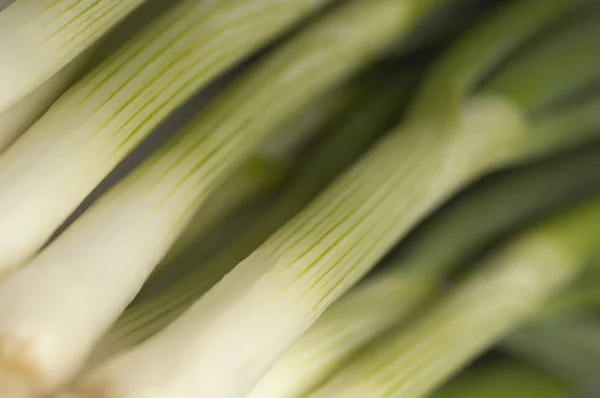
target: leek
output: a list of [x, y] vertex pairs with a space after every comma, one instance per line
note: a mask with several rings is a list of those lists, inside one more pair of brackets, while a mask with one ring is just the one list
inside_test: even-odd
[[507, 174], [480, 185], [459, 197], [414, 232], [400, 247], [395, 259], [386, 265], [386, 269], [368, 279], [332, 305], [299, 340], [283, 356], [261, 380], [249, 396], [253, 398], [284, 397], [300, 397], [322, 381], [358, 349], [384, 331], [401, 322], [414, 313], [436, 292], [440, 291], [447, 276], [488, 244], [518, 227], [547, 215], [574, 201], [599, 190], [588, 187], [600, 186], [600, 176], [591, 171], [600, 168], [599, 148], [597, 148]]
[[598, 267], [599, 260], [597, 258], [592, 265], [588, 267], [588, 270], [571, 286], [562, 294], [549, 302], [540, 317], [545, 317], [560, 316], [566, 314], [579, 313], [600, 308], [600, 267]]
[[384, 64], [376, 68], [366, 76], [333, 89], [298, 112], [277, 129], [277, 133], [273, 135], [257, 149], [256, 154], [234, 175], [222, 184], [200, 209], [196, 213], [158, 266], [157, 270], [168, 264], [173, 264], [177, 262], [176, 258], [194, 242], [202, 232], [207, 230], [211, 225], [215, 225], [220, 216], [236, 206], [242, 199], [247, 200], [253, 192], [257, 193], [281, 184], [296, 158], [302, 155], [311, 142], [320, 140], [314, 136], [324, 132], [327, 121], [338, 118], [355, 102], [366, 93], [368, 84], [378, 85], [371, 75], [378, 71], [383, 72]]
[[[328, 0], [271, 0], [228, 0], [220, 2], [209, 0], [191, 0], [178, 4], [124, 45], [64, 94], [45, 115], [0, 157], [0, 208], [4, 209], [0, 217], [0, 274], [20, 265], [32, 256], [100, 181], [163, 119], [197, 90], [284, 31], [288, 27], [324, 4]], [[119, 9], [132, 1], [110, 0], [109, 4]], [[26, 1], [24, 3], [47, 7], [47, 2]], [[75, 1], [51, 1], [56, 4], [79, 3]]]
[[[336, 88], [311, 104], [297, 114], [264, 143], [244, 166], [220, 185], [195, 212], [191, 219], [154, 271], [150, 278], [136, 297], [137, 301], [151, 295], [184, 273], [190, 264], [179, 260], [191, 245], [196, 245], [192, 250], [196, 256], [203, 257], [214, 253], [214, 247], [219, 246], [220, 236], [210, 237], [219, 222], [243, 203], [251, 202], [258, 197], [264, 197], [267, 192], [273, 191], [286, 180], [292, 166], [310, 146], [320, 141], [316, 135], [324, 132], [327, 119], [336, 120], [342, 112], [366, 92], [366, 79], [373, 85], [375, 80], [367, 76], [349, 84]], [[240, 220], [234, 220], [232, 228], [238, 229]]]
[[313, 152], [292, 171], [291, 180], [284, 192], [258, 219], [251, 224], [249, 230], [243, 233], [211, 258], [202, 264], [197, 264], [199, 256], [197, 247], [174, 258], [174, 262], [195, 266], [194, 271], [156, 296], [135, 305], [127, 310], [97, 346], [90, 362], [95, 363], [116, 353], [136, 345], [165, 327], [201, 296], [282, 225], [298, 212], [339, 173], [395, 121], [398, 112], [410, 86], [405, 78], [395, 78], [398, 80], [381, 88], [381, 83], [372, 85], [372, 93], [365, 95], [365, 99], [352, 107], [348, 118], [333, 122], [329, 127], [334, 132], [322, 142], [321, 146]]
[[[239, 397], [246, 395], [260, 377], [284, 350], [310, 326], [325, 308], [364, 275], [385, 253], [400, 238], [428, 212], [461, 186], [493, 168], [499, 167], [521, 149], [521, 137], [526, 130], [524, 116], [508, 99], [484, 97], [464, 98], [490, 65], [542, 29], [586, 2], [545, 1], [542, 7], [538, 1], [519, 1], [498, 13], [439, 63], [425, 85], [406, 123], [382, 141], [320, 196], [239, 264], [172, 324], [140, 345], [101, 364], [89, 373], [74, 387], [75, 395], [95, 394], [130, 397], [197, 396]], [[399, 16], [398, 24], [410, 15], [410, 2], [370, 2], [362, 16], [382, 4], [390, 7], [384, 16]], [[387, 19], [382, 15], [375, 25], [380, 28]], [[419, 6], [434, 4], [418, 2]]]
[[558, 99], [568, 98], [572, 101], [577, 99], [577, 94], [585, 91], [586, 86], [600, 78], [600, 54], [592, 50], [597, 43], [597, 39], [600, 35], [600, 7], [595, 4], [586, 10], [584, 15], [569, 19], [560, 26], [544, 36], [532, 46], [525, 48], [487, 82], [482, 90], [488, 94], [508, 96], [518, 102], [519, 106], [537, 114], [556, 110]]
[[600, 200], [596, 198], [525, 233], [489, 257], [476, 272], [442, 297], [427, 311], [406, 329], [393, 330], [377, 339], [340, 368], [322, 385], [305, 396], [311, 398], [340, 396], [347, 397], [398, 397], [409, 398], [425, 396], [477, 356], [535, 314], [547, 299], [555, 294], [580, 273], [587, 259], [600, 242]]
[[[194, 212], [222, 180], [228, 176], [257, 149], [261, 142], [294, 112], [374, 58], [399, 35], [409, 30], [429, 10], [420, 3], [402, 3], [386, 0], [355, 0], [334, 9], [253, 68], [172, 140], [102, 198], [25, 267], [0, 285], [0, 342], [0, 391], [6, 395], [18, 390], [36, 394], [49, 392], [68, 380], [83, 362], [93, 346], [134, 297], [150, 273], [167, 251]], [[290, 16], [280, 2], [260, 2], [259, 12], [272, 7]], [[223, 18], [222, 9], [217, 6], [208, 10], [213, 25]], [[295, 4], [294, 11], [305, 10], [315, 2]], [[73, 170], [74, 158], [69, 158], [69, 170], [87, 173], [91, 170]], [[25, 341], [27, 346], [25, 351], [13, 349]], [[252, 27], [264, 22], [257, 18], [252, 21]], [[257, 10], [247, 5], [241, 9], [248, 12]], [[80, 148], [77, 158], [89, 155]], [[62, 151], [54, 149], [51, 156], [59, 156]], [[284, 17], [275, 12], [277, 19], [279, 25]], [[238, 19], [229, 13], [227, 19]]]
[[0, 12], [0, 103], [0, 151], [5, 149], [22, 133], [62, 94], [78, 71], [82, 63], [80, 56], [128, 14], [145, 0], [54, 0], [46, 1], [18, 0]]

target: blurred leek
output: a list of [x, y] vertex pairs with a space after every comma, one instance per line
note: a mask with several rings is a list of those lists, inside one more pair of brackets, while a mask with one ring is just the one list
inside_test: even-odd
[[18, 0], [0, 12], [0, 104], [0, 151], [4, 150], [40, 116], [66, 89], [81, 68], [86, 51], [145, 0], [50, 0], [46, 1]]
[[[509, 98], [468, 95], [489, 68], [542, 30], [588, 2], [545, 1], [542, 8], [538, 1], [519, 1], [499, 10], [461, 41], [434, 67], [405, 123], [372, 150], [297, 216], [280, 229], [237, 266], [171, 325], [139, 346], [101, 364], [77, 384], [74, 394], [99, 393], [133, 397], [218, 395], [225, 397], [240, 397], [246, 394], [277, 357], [313, 323], [328, 305], [356, 282], [404, 235], [428, 212], [466, 183], [522, 153], [522, 138], [527, 130], [526, 116]], [[397, 23], [405, 27], [436, 2], [371, 2], [350, 2], [350, 7], [366, 7], [359, 14], [364, 16], [381, 6], [389, 7], [372, 28], [370, 35], [382, 28], [387, 18], [398, 18]]]
[[487, 258], [473, 274], [443, 295], [425, 312], [406, 328], [397, 329], [385, 334], [363, 349], [334, 373], [332, 377], [307, 396], [312, 398], [337, 396], [352, 397], [398, 397], [409, 398], [425, 396], [458, 371], [478, 355], [499, 341], [537, 312], [546, 300], [558, 292], [581, 272], [583, 265], [600, 242], [600, 199], [595, 198], [526, 232]]
[[[166, 253], [194, 213], [216, 188], [259, 148], [262, 142], [294, 113], [373, 60], [398, 36], [410, 30], [429, 8], [385, 0], [355, 0], [335, 8], [268, 55], [223, 92], [214, 102], [175, 137], [100, 199], [23, 269], [0, 284], [0, 351], [0, 392], [29, 389], [38, 394], [50, 391], [66, 381], [77, 371], [94, 345], [134, 297], [148, 276]], [[312, 1], [291, 2], [249, 2], [234, 1], [215, 5], [202, 13], [210, 28], [222, 30], [235, 21], [244, 37], [243, 48], [249, 48], [245, 22], [250, 23], [257, 37], [263, 37], [288, 20], [317, 5]], [[90, 177], [90, 171], [76, 168], [73, 157], [88, 157], [79, 147], [76, 154], [62, 155], [69, 159], [69, 170]], [[176, 8], [163, 23], [169, 26], [175, 16], [183, 18], [192, 14], [187, 7]], [[223, 383], [220, 388], [246, 388], [243, 383]], [[26, 352], [9, 349], [24, 342], [28, 342]], [[258, 17], [265, 14], [277, 20], [270, 25]], [[49, 156], [61, 156], [61, 151], [53, 149]], [[239, 4], [239, 13], [232, 12], [232, 4]], [[151, 28], [161, 27], [162, 23], [154, 23]], [[25, 161], [27, 157], [19, 156], [18, 161]], [[118, 151], [123, 150], [123, 145], [117, 144]], [[211, 36], [207, 41], [220, 40]], [[21, 363], [17, 368], [8, 364]]]
[[[36, 253], [56, 229], [107, 174], [166, 117], [199, 89], [268, 43], [312, 12], [320, 8], [328, 0], [270, 0], [229, 0], [218, 2], [210, 0], [191, 0], [181, 2], [145, 28], [74, 85], [14, 144], [0, 158], [0, 236], [0, 274], [21, 265]], [[134, 2], [120, 0], [52, 1], [46, 2], [25, 0], [21, 2], [57, 10], [70, 3], [78, 13], [81, 4], [108, 4], [116, 10]], [[101, 16], [103, 8], [94, 12]], [[20, 20], [16, 19], [9, 24], [18, 24]]]

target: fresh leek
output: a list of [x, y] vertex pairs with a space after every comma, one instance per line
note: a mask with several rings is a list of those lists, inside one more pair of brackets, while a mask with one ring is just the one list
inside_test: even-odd
[[18, 0], [0, 12], [0, 103], [0, 150], [4, 150], [19, 135], [24, 131], [62, 94], [82, 64], [81, 59], [77, 59], [115, 25], [145, 0], [50, 0], [46, 1]]
[[592, 171], [600, 168], [599, 148], [509, 173], [486, 182], [463, 194], [418, 228], [400, 246], [394, 260], [386, 265], [386, 269], [369, 278], [332, 305], [302, 337], [284, 355], [257, 385], [250, 398], [286, 397], [300, 397], [323, 380], [358, 349], [384, 331], [402, 322], [424, 305], [433, 294], [440, 292], [449, 274], [478, 253], [482, 248], [520, 226], [556, 211], [563, 206], [600, 190], [592, 188], [600, 185], [600, 177]]
[[[182, 230], [193, 213], [223, 179], [228, 176], [259, 147], [260, 143], [294, 112], [377, 56], [400, 35], [409, 31], [429, 10], [419, 2], [398, 2], [386, 0], [354, 0], [332, 10], [250, 70], [167, 144], [109, 192], [18, 273], [0, 284], [0, 335], [6, 336], [0, 342], [0, 392], [9, 394], [14, 390], [40, 394], [51, 391], [72, 376], [83, 362], [93, 346], [125, 308]], [[280, 26], [285, 16], [290, 17], [315, 5], [313, 1], [294, 3], [293, 14], [286, 6], [291, 2], [244, 2], [239, 15], [217, 5], [205, 12], [212, 28], [225, 29], [221, 23], [252, 19], [253, 33], [258, 27], [270, 27], [257, 16], [275, 7], [276, 26]], [[69, 170], [89, 177], [90, 169], [77, 169], [72, 162], [90, 154], [79, 147], [77, 154], [69, 153]], [[49, 156], [67, 156], [54, 147]], [[13, 350], [27, 340], [27, 350]], [[182, 17], [183, 8], [170, 15]], [[230, 382], [222, 388], [235, 388]], [[8, 151], [9, 159], [17, 153]], [[8, 364], [21, 363], [17, 368]], [[19, 156], [20, 163], [27, 157]], [[244, 32], [248, 27], [241, 24]]]
[[139, 303], [128, 309], [98, 345], [92, 358], [93, 363], [138, 344], [162, 329], [175, 319], [198, 298], [206, 292], [235, 266], [281, 226], [301, 210], [322, 189], [395, 121], [399, 110], [407, 95], [410, 85], [405, 77], [396, 77], [397, 81], [381, 88], [381, 83], [373, 86], [372, 92], [350, 110], [352, 116], [338, 121], [334, 120], [328, 127], [334, 131], [322, 143], [320, 147], [313, 152], [292, 171], [290, 181], [283, 194], [243, 233], [211, 258], [197, 265], [200, 256], [196, 247], [174, 258], [172, 261], [194, 266], [195, 270], [155, 297]]
[[[218, 2], [210, 0], [182, 1], [126, 43], [64, 94], [45, 115], [0, 157], [0, 237], [0, 273], [20, 265], [35, 254], [57, 228], [105, 176], [170, 113], [201, 87], [270, 41], [293, 24], [325, 4], [328, 0], [229, 0]], [[59, 9], [65, 4], [80, 4], [76, 0], [43, 2], [29, 0], [22, 3]], [[85, 1], [85, 3], [107, 3], [119, 9], [132, 1]], [[18, 19], [9, 24], [19, 24]]]
[[[139, 346], [101, 364], [74, 386], [75, 395], [100, 394], [107, 397], [121, 395], [126, 397], [201, 396], [241, 397], [247, 393], [278, 356], [313, 323], [328, 305], [357, 281], [404, 235], [427, 213], [460, 187], [483, 173], [501, 165], [521, 150], [522, 137], [526, 131], [526, 118], [509, 98], [469, 95], [490, 66], [541, 30], [587, 2], [545, 1], [543, 5], [533, 0], [515, 2], [495, 14], [437, 64], [412, 108], [406, 123], [382, 141], [326, 191], [239, 264], [171, 325]], [[378, 29], [394, 15], [401, 21], [412, 20], [411, 2], [370, 2], [366, 7], [372, 12], [379, 3], [391, 8], [375, 22]], [[428, 2], [418, 2], [420, 14], [424, 5], [433, 6]]]
[[492, 254], [475, 273], [443, 296], [409, 327], [390, 331], [371, 343], [335, 372], [333, 376], [305, 397], [315, 398], [341, 396], [346, 397], [395, 397], [412, 398], [425, 396], [481, 353], [504, 337], [536, 313], [546, 300], [555, 294], [580, 273], [585, 262], [600, 242], [600, 199], [596, 198], [529, 231], [516, 238], [504, 248]]

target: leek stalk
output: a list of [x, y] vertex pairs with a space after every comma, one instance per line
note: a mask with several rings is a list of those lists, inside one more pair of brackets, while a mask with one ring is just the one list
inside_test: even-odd
[[64, 91], [81, 68], [83, 54], [113, 27], [141, 4], [145, 0], [54, 0], [44, 1], [18, 0], [0, 12], [0, 104], [0, 151], [4, 150], [40, 116]]
[[[82, 364], [93, 346], [133, 298], [154, 268], [167, 251], [194, 212], [222, 180], [228, 176], [259, 147], [260, 143], [296, 111], [379, 55], [384, 48], [418, 22], [429, 9], [420, 3], [402, 3], [386, 0], [354, 0], [333, 10], [258, 64], [232, 86], [167, 144], [103, 197], [24, 268], [0, 285], [0, 335], [6, 336], [0, 340], [0, 392], [30, 390], [30, 394], [47, 393], [68, 380]], [[291, 18], [291, 12], [279, 2], [260, 2], [260, 12], [273, 7]], [[213, 24], [224, 18], [222, 9], [216, 6], [208, 11]], [[295, 2], [294, 15], [316, 3]], [[25, 352], [11, 348], [28, 342]], [[226, 21], [240, 17], [228, 12]], [[256, 11], [255, 7], [245, 5], [244, 11]], [[263, 21], [257, 19], [252, 21], [253, 28]], [[276, 13], [277, 19], [279, 25], [284, 17]], [[53, 150], [51, 156], [57, 156], [61, 151]], [[222, 388], [235, 388], [230, 382]], [[81, 151], [76, 156], [84, 156], [87, 152]], [[21, 363], [17, 368], [8, 364]]]
[[[101, 394], [107, 397], [113, 396], [140, 397], [216, 395], [229, 398], [244, 396], [279, 355], [313, 323], [328, 305], [357, 281], [404, 235], [428, 212], [460, 187], [482, 174], [501, 165], [519, 151], [526, 123], [519, 109], [503, 98], [477, 97], [465, 98], [490, 65], [540, 30], [586, 2], [545, 1], [543, 7], [536, 1], [519, 1], [493, 16], [441, 61], [428, 80], [407, 122], [393, 134], [383, 140], [339, 180], [238, 265], [171, 325], [139, 346], [101, 364], [78, 383], [74, 394]], [[385, 16], [410, 17], [410, 3], [384, 2], [389, 8]], [[385, 18], [376, 22], [380, 29]]]
[[321, 382], [362, 346], [386, 330], [404, 321], [426, 303], [433, 293], [441, 291], [447, 276], [471, 258], [482, 248], [520, 226], [548, 215], [566, 205], [597, 191], [588, 187], [600, 186], [600, 177], [591, 171], [600, 168], [599, 150], [595, 148], [578, 154], [509, 173], [479, 186], [458, 198], [416, 230], [401, 245], [398, 252], [384, 270], [360, 284], [332, 305], [299, 340], [295, 343], [260, 381], [249, 397], [255, 398], [282, 397], [289, 398], [302, 396]]
[[508, 397], [515, 398], [566, 398], [574, 396], [574, 389], [562, 380], [531, 366], [512, 360], [504, 360], [485, 366], [481, 369], [467, 370], [466, 374], [462, 375], [432, 394], [430, 398], [504, 398]]
[[[178, 4], [120, 48], [70, 89], [14, 144], [0, 158], [0, 234], [3, 238], [0, 244], [0, 274], [21, 265], [41, 248], [54, 231], [106, 175], [168, 115], [199, 89], [324, 4], [328, 0], [270, 0], [229, 0], [218, 2], [207, 0], [192, 0]], [[78, 3], [74, 0], [53, 2], [24, 1], [44, 7], [55, 4]], [[110, 0], [110, 4], [126, 4], [132, 1]]]
[[425, 396], [481, 353], [504, 337], [536, 313], [547, 299], [555, 294], [579, 274], [586, 261], [600, 242], [600, 200], [596, 198], [527, 232], [493, 254], [468, 278], [442, 297], [427, 311], [406, 329], [393, 330], [377, 339], [340, 368], [322, 385], [306, 396], [312, 398], [339, 396], [350, 397], [395, 397], [412, 398]]
[[172, 261], [195, 266], [193, 271], [156, 296], [132, 306], [121, 317], [97, 346], [91, 360], [94, 363], [138, 344], [162, 329], [175, 319], [197, 299], [205, 293], [226, 274], [281, 226], [304, 207], [338, 174], [366, 148], [388, 129], [394, 121], [410, 86], [405, 78], [396, 78], [395, 82], [374, 85], [370, 94], [352, 108], [349, 117], [332, 123], [329, 127], [333, 132], [324, 139], [320, 147], [313, 152], [292, 171], [291, 179], [283, 194], [250, 227], [247, 231], [227, 245], [218, 253], [201, 264], [197, 264], [199, 258], [198, 249], [194, 248], [175, 257]]

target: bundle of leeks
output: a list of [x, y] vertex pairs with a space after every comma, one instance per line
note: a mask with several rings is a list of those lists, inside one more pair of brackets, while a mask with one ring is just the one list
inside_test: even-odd
[[[592, 369], [600, 363], [596, 314], [600, 236], [600, 85], [600, 2], [593, 0], [179, 0], [170, 4], [151, 0], [16, 0], [0, 12], [0, 359], [0, 396], [8, 398], [177, 398], [408, 397], [481, 396], [506, 387], [507, 394], [542, 397], [549, 391], [598, 391]], [[178, 124], [150, 150], [142, 151], [172, 115], [179, 115]], [[103, 180], [126, 164], [134, 165], [112, 187], [99, 191]], [[189, 100], [216, 84], [221, 87], [203, 108]], [[178, 112], [184, 105], [197, 114], [190, 118]], [[131, 151], [142, 158], [129, 163]]]

